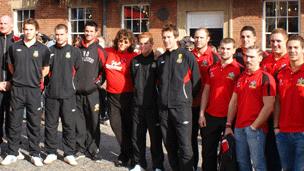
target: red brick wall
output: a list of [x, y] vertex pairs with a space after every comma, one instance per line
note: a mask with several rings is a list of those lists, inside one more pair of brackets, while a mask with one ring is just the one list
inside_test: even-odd
[[9, 6], [9, 1], [7, 0], [0, 0], [0, 10], [1, 8], [0, 12], [0, 16], [5, 15], [11, 15], [12, 13], [11, 14], [12, 10], [10, 4]]

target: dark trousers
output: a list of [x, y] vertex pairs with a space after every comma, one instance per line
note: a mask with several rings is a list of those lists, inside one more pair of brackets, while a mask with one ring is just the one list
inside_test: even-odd
[[146, 152], [146, 137], [147, 129], [148, 129], [150, 137], [151, 147], [151, 153], [152, 157], [153, 169], [160, 168], [158, 169], [163, 169], [163, 164], [164, 156], [162, 146], [162, 140], [160, 127], [159, 122], [158, 112], [156, 108], [134, 107], [133, 111], [132, 120], [132, 134], [133, 154], [133, 158], [134, 164], [139, 164], [144, 168], [148, 167], [147, 166], [146, 155], [145, 150]]
[[276, 139], [273, 127], [273, 117], [270, 117], [268, 120], [269, 131], [266, 136], [265, 153], [266, 160], [267, 166], [267, 170], [270, 171], [281, 171], [281, 164], [279, 155], [276, 142]]
[[61, 117], [62, 127], [63, 132], [62, 133], [63, 147], [64, 155], [66, 156], [70, 155], [74, 155], [75, 151], [76, 140], [75, 133], [75, 125], [76, 103], [76, 98], [77, 97], [73, 96], [72, 97], [64, 99], [58, 99], [46, 98], [45, 109], [45, 144], [46, 152], [49, 154], [56, 154], [58, 141], [57, 135], [57, 131], [59, 119], [59, 115]]
[[[0, 92], [0, 145], [3, 141], [2, 138], [4, 137], [4, 130], [7, 135], [8, 120], [7, 116], [10, 112], [10, 92]], [[3, 129], [4, 123], [5, 125], [5, 127], [3, 131]]]
[[193, 155], [191, 142], [192, 122], [192, 117], [191, 106], [186, 107], [174, 108], [161, 108], [159, 112], [160, 121], [162, 134], [164, 143], [167, 150], [168, 154], [169, 163], [173, 171], [193, 171]]
[[193, 158], [193, 166], [196, 171], [197, 168], [199, 159], [199, 155], [198, 140], [198, 135], [200, 128], [198, 123], [200, 110], [200, 106], [196, 107], [192, 107], [192, 142]]
[[29, 142], [29, 151], [30, 155], [35, 156], [39, 156], [40, 152], [39, 141], [40, 143], [40, 133], [41, 111], [42, 110], [41, 103], [41, 92], [39, 88], [19, 87], [13, 86], [11, 92], [11, 106], [12, 110], [8, 117], [9, 121], [8, 128], [8, 154], [18, 156], [18, 150], [20, 146], [22, 129], [23, 116], [24, 108], [26, 108], [27, 130], [27, 134]]
[[100, 121], [99, 112], [100, 108], [99, 99], [99, 94], [98, 90], [97, 90], [92, 93], [88, 95], [83, 95], [77, 94], [76, 97], [77, 114], [76, 115], [76, 147], [78, 151], [83, 152], [88, 151], [91, 155], [95, 155], [98, 152], [100, 143]]
[[120, 146], [121, 151], [119, 156], [118, 159], [124, 162], [126, 162], [133, 157], [132, 150], [131, 134], [132, 128], [132, 114], [132, 107], [133, 93], [128, 93], [114, 94], [108, 93], [109, 109], [109, 116], [111, 127]]
[[225, 129], [226, 122], [227, 118], [225, 117], [216, 117], [212, 116], [207, 113], [205, 113], [206, 123], [206, 127], [202, 129], [202, 139], [203, 159], [202, 170], [205, 171], [216, 171], [217, 169], [217, 153], [218, 145], [220, 141], [221, 137], [221, 135]]

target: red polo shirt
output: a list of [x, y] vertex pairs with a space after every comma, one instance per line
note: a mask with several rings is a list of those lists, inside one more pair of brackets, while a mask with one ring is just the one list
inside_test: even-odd
[[[270, 74], [266, 72], [260, 69], [250, 74], [246, 71], [243, 73], [237, 82], [234, 91], [237, 95], [237, 110], [236, 123], [235, 128], [243, 128], [251, 125], [255, 121], [259, 114], [263, 106], [263, 96], [276, 96], [276, 86], [274, 78]], [[263, 130], [267, 130], [267, 126], [266, 121], [262, 126]]]
[[277, 78], [278, 82], [277, 85], [280, 102], [280, 106], [279, 125], [281, 132], [304, 132], [304, 112], [303, 108], [304, 104], [304, 64], [298, 71], [294, 72], [291, 69], [290, 65], [288, 65], [278, 74]]
[[261, 63], [261, 68], [265, 71], [269, 73], [274, 76], [283, 68], [289, 63], [289, 58], [287, 53], [277, 60], [276, 61], [273, 53], [272, 53], [265, 57]]
[[106, 52], [108, 53], [108, 57], [104, 66], [106, 75], [107, 83], [107, 91], [114, 94], [118, 94], [126, 92], [132, 92], [133, 90], [133, 85], [131, 79], [130, 68], [130, 64], [131, 60], [138, 54], [134, 53], [126, 52], [122, 53], [118, 51], [113, 48], [105, 48]]
[[201, 97], [206, 80], [208, 76], [208, 70], [210, 66], [218, 62], [220, 59], [217, 54], [215, 54], [212, 50], [212, 48], [208, 46], [207, 50], [201, 55], [199, 55], [199, 52], [195, 48], [192, 52], [194, 55], [199, 65], [199, 68], [201, 76], [201, 90], [200, 90], [198, 95], [194, 95], [195, 97], [193, 100], [193, 106], [200, 106], [201, 101]]
[[233, 92], [234, 86], [237, 80], [241, 73], [241, 65], [235, 60], [233, 60], [233, 62], [223, 67], [221, 63], [219, 62], [216, 64], [210, 67], [208, 76], [206, 82], [206, 84], [210, 85], [209, 99], [208, 102], [206, 112], [211, 115], [217, 117], [227, 117], [228, 107], [231, 97]]

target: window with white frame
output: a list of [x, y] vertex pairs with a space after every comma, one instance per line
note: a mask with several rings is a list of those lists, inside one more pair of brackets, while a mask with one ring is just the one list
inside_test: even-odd
[[15, 23], [14, 26], [15, 24], [14, 32], [18, 35], [22, 34], [23, 30], [24, 21], [30, 18], [35, 18], [35, 10], [16, 10], [14, 11], [15, 15], [14, 19]]
[[86, 22], [92, 20], [93, 18], [92, 9], [90, 8], [70, 8], [69, 13], [69, 19], [71, 26], [70, 31], [73, 41], [75, 37], [79, 35], [83, 35], [84, 33], [84, 27]]
[[147, 4], [139, 4], [135, 5], [124, 5], [122, 11], [122, 28], [130, 29], [135, 34], [139, 34], [142, 32], [147, 32], [149, 29], [149, 22], [150, 10], [150, 6]]
[[286, 30], [288, 34], [288, 35], [299, 34], [300, 29], [299, 18], [300, 12], [299, 14], [300, 9], [299, 2], [298, 0], [266, 0], [264, 3], [264, 8], [265, 28], [266, 48], [269, 49], [270, 47], [270, 35], [272, 30], [278, 28], [282, 28]]

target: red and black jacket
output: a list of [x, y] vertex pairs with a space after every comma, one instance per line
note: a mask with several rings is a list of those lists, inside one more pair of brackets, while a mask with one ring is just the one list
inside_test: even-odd
[[196, 60], [192, 53], [182, 48], [177, 49], [172, 51], [167, 51], [158, 58], [157, 63], [157, 71], [158, 83], [159, 95], [158, 100], [160, 107], [177, 108], [175, 107], [191, 106], [192, 104], [193, 94], [196, 95], [200, 89], [201, 84], [200, 83], [200, 73], [198, 65]]
[[77, 93], [85, 95], [90, 94], [95, 91], [96, 91], [99, 86], [103, 83], [105, 79], [104, 74], [104, 69], [103, 67], [107, 57], [106, 53], [102, 47], [96, 42], [93, 43], [88, 46], [86, 46], [84, 42], [82, 42], [80, 47], [79, 47], [82, 54], [82, 59], [80, 63], [79, 67], [76, 73], [75, 80]]
[[0, 34], [0, 67], [1, 65], [0, 74], [0, 81], [6, 81], [11, 79], [11, 75], [8, 71], [7, 66], [7, 57], [6, 53], [11, 45], [15, 42], [19, 41], [20, 39], [20, 38], [14, 35], [13, 32], [12, 33], [5, 35], [1, 33]]

